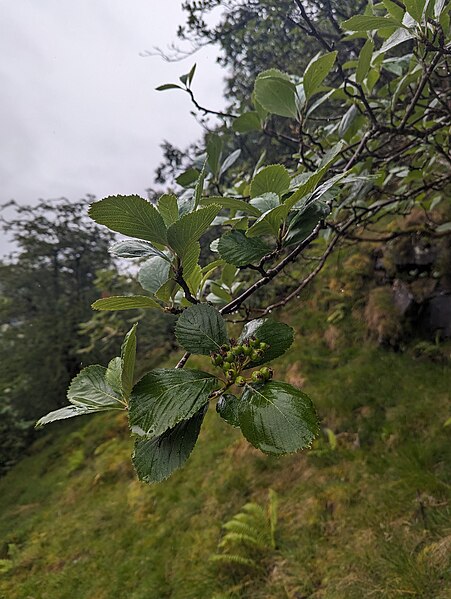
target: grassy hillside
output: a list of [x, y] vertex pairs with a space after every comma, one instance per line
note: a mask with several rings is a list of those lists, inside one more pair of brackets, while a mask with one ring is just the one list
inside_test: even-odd
[[[316, 310], [313, 300], [303, 304], [302, 315], [296, 306], [284, 316], [297, 330], [296, 347], [277, 364], [277, 377], [302, 386], [314, 399], [324, 426], [336, 436], [323, 436], [312, 451], [277, 459], [269, 458], [256, 451], [210, 409], [198, 443], [186, 467], [160, 485], [148, 486], [137, 482], [130, 463], [131, 444], [124, 417], [106, 414], [55, 425], [39, 438], [29, 455], [0, 481], [0, 598], [4, 599], [206, 599], [236, 597], [259, 599], [318, 599], [407, 598], [446, 599], [451, 591], [447, 559], [451, 550], [449, 444], [450, 427], [444, 425], [450, 415], [451, 370], [448, 366], [377, 348], [364, 341], [358, 308], [345, 304], [345, 315], [335, 327], [327, 323], [325, 312]], [[270, 487], [280, 496], [276, 548], [259, 555], [260, 568], [254, 572], [238, 565], [226, 567], [213, 563], [209, 557], [216, 554], [222, 525], [250, 500], [265, 504]]]

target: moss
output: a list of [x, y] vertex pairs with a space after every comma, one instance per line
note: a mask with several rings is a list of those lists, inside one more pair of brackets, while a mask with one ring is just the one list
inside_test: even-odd
[[392, 290], [388, 287], [377, 287], [370, 291], [367, 304], [365, 310], [365, 318], [370, 335], [380, 344], [396, 346], [403, 333], [402, 319], [400, 311], [395, 304]]
[[[253, 448], [210, 409], [197, 446], [185, 467], [160, 485], [148, 486], [137, 481], [129, 463], [132, 445], [124, 415], [101, 414], [56, 424], [40, 437], [28, 456], [0, 481], [0, 559], [8, 561], [0, 576], [0, 597], [11, 599], [108, 599], [115, 596], [130, 599], [195, 599], [217, 597], [260, 599], [312, 598], [319, 599], [356, 599], [412, 597], [445, 599], [450, 591], [448, 556], [450, 517], [449, 427], [443, 426], [449, 417], [450, 364], [382, 350], [365, 340], [365, 324], [361, 321], [360, 290], [344, 301], [339, 290], [329, 287], [330, 274], [323, 273], [315, 284], [315, 290], [281, 315], [297, 332], [293, 349], [274, 363], [277, 379], [287, 378], [313, 396], [324, 432], [313, 451], [270, 459]], [[279, 520], [276, 552], [265, 575], [248, 581], [235, 569], [219, 574], [209, 559], [216, 551], [222, 526], [249, 501], [265, 504], [269, 487], [279, 494]], [[393, 341], [397, 334], [393, 304], [385, 288], [374, 288], [370, 298], [374, 334]], [[327, 322], [327, 312], [340, 302], [346, 303], [344, 317], [333, 325]], [[209, 369], [208, 358], [195, 358], [192, 365]], [[331, 444], [326, 428], [333, 432], [335, 443]], [[338, 282], [347, 279], [344, 271], [337, 275]]]

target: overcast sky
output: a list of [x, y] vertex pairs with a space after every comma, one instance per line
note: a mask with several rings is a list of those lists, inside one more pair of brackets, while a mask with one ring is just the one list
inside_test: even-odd
[[[165, 82], [176, 81], [178, 76], [189, 70], [195, 61], [198, 65], [193, 87], [201, 103], [217, 109], [222, 107], [223, 72], [215, 62], [217, 49], [209, 47], [180, 63], [167, 63], [158, 57], [143, 58], [139, 54], [156, 46], [165, 47], [176, 40], [176, 27], [184, 21], [180, 0], [0, 0], [0, 126], [0, 160], [1, 204], [13, 198], [21, 203], [32, 203], [38, 198], [66, 197], [75, 200], [89, 193], [102, 197], [111, 194], [145, 194], [145, 189], [153, 184], [154, 171], [162, 156], [159, 145], [165, 138], [182, 148], [199, 137], [202, 130], [190, 114], [191, 107], [188, 97], [177, 91], [156, 92], [155, 87]], [[0, 239], [0, 255], [8, 250], [7, 240]]]

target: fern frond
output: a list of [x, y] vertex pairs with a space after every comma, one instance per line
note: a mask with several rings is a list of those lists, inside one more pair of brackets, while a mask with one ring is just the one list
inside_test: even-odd
[[268, 529], [267, 525], [263, 528], [258, 528], [250, 524], [244, 522], [240, 522], [235, 520], [232, 520], [223, 525], [223, 528], [229, 532], [248, 535], [248, 536], [252, 537], [261, 544], [265, 546], [271, 546], [271, 536]]
[[245, 544], [252, 545], [259, 548], [264, 549], [268, 547], [268, 544], [256, 537], [241, 533], [235, 532], [228, 532], [223, 538], [219, 545], [220, 548], [224, 547], [228, 545], [241, 544]]
[[252, 557], [253, 552], [259, 549], [262, 558], [270, 550], [275, 548], [275, 531], [277, 523], [277, 495], [274, 491], [269, 490], [268, 504], [265, 508], [255, 503], [246, 503], [240, 512], [223, 525], [223, 529], [226, 531], [218, 546], [221, 553], [210, 558], [214, 561], [240, 564], [262, 569]]
[[266, 519], [266, 513], [265, 509], [261, 506], [255, 503], [248, 503], [243, 506], [242, 511], [247, 513], [250, 514], [256, 518], [256, 519], [265, 521]]

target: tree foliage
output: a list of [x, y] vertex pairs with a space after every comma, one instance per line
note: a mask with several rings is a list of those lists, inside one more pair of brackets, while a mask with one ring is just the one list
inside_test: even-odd
[[[308, 447], [318, 433], [318, 422], [311, 400], [300, 390], [275, 378], [272, 367], [265, 365], [289, 349], [293, 339], [290, 328], [266, 317], [299, 295], [321, 270], [332, 252], [341, 245], [362, 240], [381, 243], [405, 234], [392, 226], [392, 215], [406, 215], [419, 205], [429, 217], [417, 234], [433, 237], [450, 234], [450, 223], [431, 218], [430, 211], [445, 200], [450, 181], [449, 3], [438, 1], [363, 3], [357, 6], [344, 3], [295, 0], [289, 3], [257, 2], [232, 3], [224, 24], [236, 27], [215, 29], [211, 40], [202, 15], [218, 2], [186, 3], [191, 31], [209, 41], [226, 40], [224, 30], [241, 46], [228, 49], [238, 86], [240, 73], [246, 75], [239, 92], [229, 85], [230, 112], [218, 112], [201, 106], [194, 95], [195, 67], [176, 82], [163, 84], [158, 90], [187, 93], [200, 113], [217, 115], [224, 124], [206, 137], [204, 149], [177, 179], [182, 190], [176, 196], [164, 195], [154, 204], [136, 196], [111, 196], [91, 205], [90, 215], [98, 223], [136, 240], [119, 242], [123, 257], [133, 258], [144, 251], [148, 257], [137, 276], [146, 294], [97, 301], [92, 307], [105, 310], [145, 307], [177, 315], [176, 338], [186, 352], [174, 369], [160, 369], [145, 374], [128, 396], [124, 387], [123, 360], [120, 356], [105, 369], [94, 367], [112, 402], [98, 402], [98, 389], [86, 384], [82, 396], [67, 395], [75, 409], [127, 409], [135, 445], [134, 461], [139, 477], [147, 482], [162, 480], [186, 461], [194, 445], [208, 404], [216, 400], [218, 413], [228, 423], [239, 428], [251, 444], [268, 454], [279, 455]], [[251, 23], [266, 30], [267, 50], [278, 31], [296, 38], [295, 49], [311, 44], [313, 54], [303, 66], [288, 58], [291, 45], [277, 46], [273, 64], [245, 62], [256, 51], [262, 59], [265, 36], [258, 37], [256, 46], [250, 41]], [[306, 264], [305, 275], [272, 301], [262, 301], [260, 293], [301, 257]], [[191, 354], [210, 355], [216, 374], [195, 370], [182, 370]], [[265, 147], [264, 138], [285, 149], [276, 157], [249, 151], [246, 158], [242, 149]], [[214, 255], [201, 258], [201, 239], [212, 232], [218, 237], [209, 246]], [[239, 339], [227, 320], [244, 324]], [[76, 380], [90, 379], [91, 370], [85, 369]], [[268, 34], [268, 22], [275, 24]]]
[[15, 216], [10, 220], [3, 220], [3, 231], [10, 235], [17, 250], [0, 265], [1, 318], [2, 322], [0, 350], [3, 354], [0, 359], [1, 379], [7, 391], [8, 402], [28, 420], [38, 416], [43, 410], [61, 406], [65, 388], [70, 380], [79, 371], [81, 359], [77, 352], [84, 342], [78, 334], [79, 323], [90, 316], [89, 305], [96, 297], [95, 277], [98, 270], [112, 267], [112, 261], [107, 249], [113, 237], [85, 218], [87, 202], [70, 203], [62, 200], [54, 202], [41, 201], [35, 206], [15, 206]]

